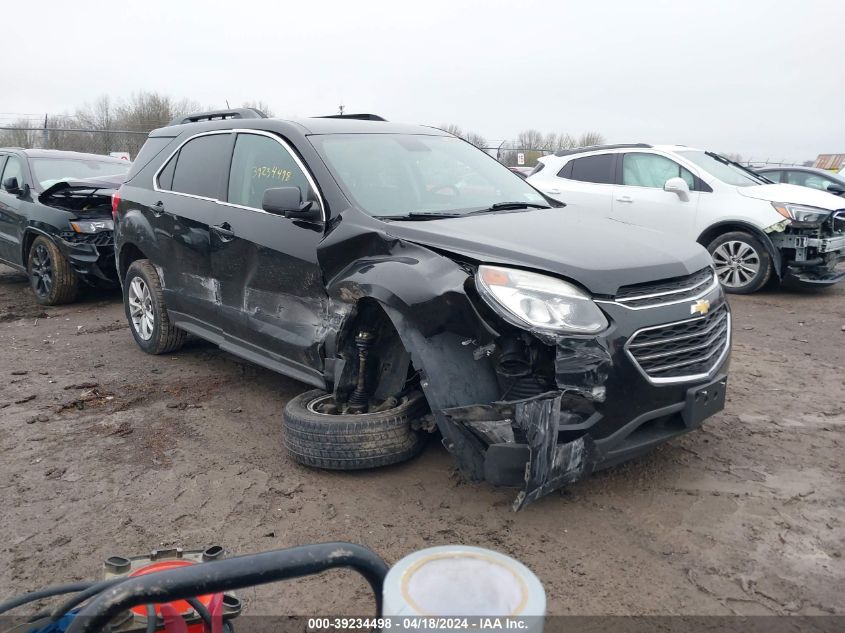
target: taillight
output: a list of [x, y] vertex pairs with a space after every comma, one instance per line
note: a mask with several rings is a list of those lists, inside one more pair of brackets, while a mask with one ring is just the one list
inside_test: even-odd
[[113, 220], [117, 220], [117, 210], [121, 199], [120, 192], [119, 188], [112, 196], [111, 204]]

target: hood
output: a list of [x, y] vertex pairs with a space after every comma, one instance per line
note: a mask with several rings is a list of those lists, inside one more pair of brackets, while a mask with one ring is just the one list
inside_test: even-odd
[[39, 195], [39, 199], [43, 202], [54, 198], [71, 190], [117, 190], [123, 183], [125, 179], [125, 175], [119, 175], [93, 179], [70, 179], [61, 181], [52, 185]]
[[448, 251], [485, 263], [511, 265], [559, 275], [580, 284], [596, 295], [614, 295], [619, 287], [691, 274], [711, 264], [711, 258], [704, 248], [691, 240], [677, 239], [656, 231], [603, 218], [578, 218], [564, 207], [517, 212], [480, 214], [457, 218], [423, 221], [391, 221], [387, 232], [401, 239]]
[[845, 203], [841, 197], [822, 191], [802, 186], [786, 184], [769, 184], [736, 188], [742, 196], [773, 202], [777, 202], [804, 205], [829, 210], [836, 210], [845, 207]]

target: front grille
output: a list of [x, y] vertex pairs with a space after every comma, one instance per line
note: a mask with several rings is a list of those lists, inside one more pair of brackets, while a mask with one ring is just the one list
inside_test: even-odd
[[87, 244], [102, 246], [112, 245], [114, 240], [113, 231], [102, 231], [90, 234], [78, 233], [71, 231], [66, 231], [61, 233], [61, 238], [67, 242]]
[[625, 348], [632, 360], [647, 377], [654, 382], [674, 382], [709, 375], [720, 363], [729, 344], [730, 336], [730, 319], [726, 305], [721, 306], [707, 316], [639, 330], [629, 340]]
[[635, 308], [651, 307], [657, 305], [694, 298], [714, 283], [714, 274], [712, 268], [706, 267], [690, 275], [662, 280], [657, 282], [651, 282], [621, 287], [615, 296], [615, 301], [628, 307]]

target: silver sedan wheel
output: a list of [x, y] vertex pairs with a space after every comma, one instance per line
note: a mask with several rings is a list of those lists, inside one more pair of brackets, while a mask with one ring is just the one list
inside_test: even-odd
[[130, 284], [128, 294], [128, 299], [131, 321], [137, 335], [143, 340], [149, 340], [152, 336], [155, 322], [151, 295], [148, 286], [142, 278], [138, 277], [134, 277]]
[[761, 262], [759, 254], [750, 244], [740, 241], [728, 241], [718, 246], [712, 254], [717, 274], [722, 284], [727, 287], [738, 288], [745, 286], [752, 282], [760, 272]]

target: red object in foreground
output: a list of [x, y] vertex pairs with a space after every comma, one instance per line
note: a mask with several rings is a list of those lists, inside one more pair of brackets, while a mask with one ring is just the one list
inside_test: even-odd
[[[182, 616], [193, 614], [194, 610], [186, 600], [178, 600], [172, 602], [154, 605], [156, 614], [162, 616], [167, 633], [210, 633], [202, 622], [187, 625]], [[208, 595], [197, 596], [197, 600], [214, 615], [216, 609], [216, 618], [212, 617], [212, 633], [222, 632], [222, 594], [206, 594]], [[198, 564], [192, 561], [176, 559], [152, 563], [129, 574], [129, 577], [135, 577], [153, 573]], [[131, 608], [131, 611], [137, 615], [146, 617], [146, 605], [139, 605]], [[214, 625], [219, 621], [219, 629]]]

